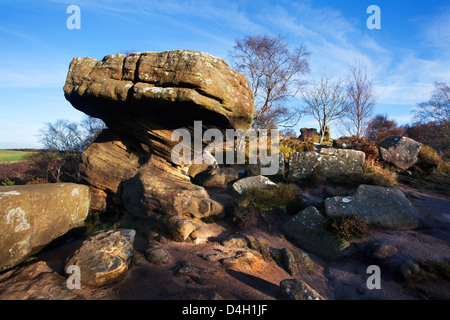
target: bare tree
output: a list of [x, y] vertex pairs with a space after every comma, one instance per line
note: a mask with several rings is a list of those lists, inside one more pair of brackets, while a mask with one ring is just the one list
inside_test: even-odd
[[87, 116], [81, 123], [72, 122], [60, 119], [53, 123], [47, 123], [45, 128], [40, 130], [41, 141], [45, 148], [63, 153], [75, 153], [84, 151], [100, 133], [105, 126], [101, 120]]
[[237, 40], [232, 52], [230, 53], [233, 63], [233, 67], [242, 73], [248, 78], [255, 97], [255, 104], [256, 108], [253, 123], [253, 127], [260, 128], [274, 128], [278, 126], [287, 127], [294, 126], [298, 121], [301, 115], [300, 110], [294, 110], [285, 106], [287, 99], [296, 95], [305, 83], [299, 77], [309, 72], [309, 65], [307, 59], [310, 55], [303, 46], [291, 50], [285, 40], [280, 36], [258, 35], [260, 36], [248, 36], [242, 40]]
[[323, 74], [320, 80], [314, 80], [309, 89], [305, 90], [302, 96], [305, 104], [304, 110], [307, 114], [313, 116], [318, 121], [321, 133], [320, 134], [320, 143], [322, 143], [325, 135], [326, 128], [329, 124], [346, 116], [349, 109], [349, 104], [348, 93], [346, 89], [346, 84], [344, 80], [333, 80], [330, 76]]
[[445, 83], [439, 82], [435, 82], [433, 91], [429, 100], [425, 102], [420, 103], [414, 108], [415, 118], [420, 124], [432, 123], [436, 125], [433, 130], [431, 139], [435, 142], [433, 144], [444, 157], [448, 157], [450, 142], [450, 87]]
[[366, 129], [368, 124], [371, 119], [374, 107], [377, 100], [378, 96], [374, 89], [372, 80], [367, 76], [367, 70], [363, 64], [357, 61], [350, 68], [349, 74], [347, 78], [348, 84], [348, 96], [350, 107], [343, 122], [342, 122], [344, 126], [350, 134], [355, 136], [359, 139]]

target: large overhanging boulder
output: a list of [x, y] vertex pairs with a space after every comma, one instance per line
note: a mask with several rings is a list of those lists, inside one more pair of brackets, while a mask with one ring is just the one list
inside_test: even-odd
[[[192, 184], [183, 164], [176, 163], [171, 156], [172, 150], [180, 141], [172, 141], [172, 135], [175, 130], [183, 128], [194, 133], [194, 121], [201, 121], [203, 131], [208, 128], [248, 130], [251, 126], [254, 112], [253, 94], [245, 77], [229, 68], [223, 60], [202, 52], [180, 50], [176, 51], [133, 53], [127, 56], [122, 54], [108, 55], [101, 62], [91, 58], [74, 58], [71, 63], [64, 90], [66, 99], [77, 109], [89, 115], [102, 119], [108, 127], [82, 155], [81, 173], [85, 181], [91, 185], [92, 195], [92, 208], [105, 211], [110, 203], [121, 204], [131, 214], [141, 217], [149, 217], [174, 216], [185, 219], [197, 220], [223, 213], [223, 206], [210, 199], [205, 189]], [[189, 225], [198, 225], [198, 221], [188, 221]]]

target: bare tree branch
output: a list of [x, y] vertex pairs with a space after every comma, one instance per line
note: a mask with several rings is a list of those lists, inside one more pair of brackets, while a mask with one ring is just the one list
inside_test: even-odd
[[300, 80], [299, 76], [303, 75], [309, 72], [309, 65], [307, 59], [310, 55], [303, 46], [290, 50], [285, 40], [280, 36], [271, 37], [267, 35], [261, 36], [249, 36], [242, 40], [237, 40], [234, 47], [234, 51], [230, 53], [234, 66], [233, 67], [242, 73], [248, 78], [255, 97], [255, 104], [256, 108], [253, 122], [253, 126], [259, 128], [274, 128], [278, 126], [294, 126], [302, 114], [299, 110], [291, 109], [284, 105], [288, 98], [295, 96], [299, 92], [306, 82]]

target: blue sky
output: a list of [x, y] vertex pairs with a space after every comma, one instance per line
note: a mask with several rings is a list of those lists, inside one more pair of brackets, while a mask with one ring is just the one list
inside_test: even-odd
[[[374, 0], [240, 1], [208, 0], [196, 1], [92, 0], [38, 0], [0, 0], [0, 148], [13, 148], [40, 147], [38, 132], [47, 122], [53, 122], [58, 119], [81, 120], [84, 114], [74, 109], [64, 98], [63, 89], [70, 61], [75, 57], [90, 57], [101, 59], [106, 55], [131, 50], [140, 52], [185, 49], [203, 51], [222, 58], [229, 63], [228, 54], [237, 39], [258, 34], [283, 34], [292, 46], [305, 45], [310, 52], [311, 77], [323, 71], [342, 78], [355, 58], [364, 62], [373, 78], [380, 96], [374, 113], [385, 113], [400, 124], [408, 123], [412, 118], [411, 110], [416, 103], [427, 100], [435, 81], [450, 82], [450, 2], [442, 0], [424, 1]], [[369, 5], [378, 5], [381, 10], [381, 30], [369, 30], [365, 24], [370, 15], [365, 12]], [[81, 12], [81, 30], [69, 30], [65, 24], [70, 15], [66, 11], [71, 4], [79, 5]], [[303, 118], [297, 127], [317, 127], [312, 118]], [[332, 127], [333, 134], [339, 136], [341, 132]]]

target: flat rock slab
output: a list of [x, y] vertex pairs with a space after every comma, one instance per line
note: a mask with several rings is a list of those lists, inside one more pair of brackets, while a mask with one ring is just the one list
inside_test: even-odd
[[116, 282], [124, 278], [128, 269], [133, 253], [133, 245], [135, 234], [135, 230], [129, 229], [119, 229], [115, 230], [104, 230], [96, 232], [87, 238], [83, 243], [81, 247], [72, 254], [66, 263], [65, 269], [72, 265], [77, 265], [80, 269], [80, 278], [81, 282], [94, 286], [101, 286]]
[[294, 181], [304, 179], [311, 175], [316, 168], [320, 168], [321, 172], [324, 176], [329, 177], [352, 174], [355, 173], [362, 173], [362, 168], [365, 161], [365, 155], [362, 151], [342, 149], [330, 148], [323, 148], [318, 152], [314, 151], [298, 152], [291, 152], [289, 156], [289, 169], [287, 173], [287, 178]]
[[5, 270], [18, 264], [30, 255], [36, 253], [55, 239], [65, 234], [70, 230], [77, 227], [83, 226], [89, 210], [90, 200], [89, 188], [84, 185], [69, 183], [59, 183], [55, 184], [47, 184], [0, 187], [0, 271]]
[[346, 251], [350, 246], [348, 242], [338, 238], [332, 233], [326, 230], [322, 225], [323, 217], [315, 207], [311, 206], [303, 210], [283, 225], [284, 234], [293, 240], [296, 245], [322, 257], [334, 260], [346, 255]]
[[347, 197], [338, 196], [331, 198], [325, 199], [325, 211], [328, 216], [345, 215], [355, 215], [368, 224], [387, 229], [400, 230], [405, 230], [417, 228], [420, 222], [418, 211], [412, 205], [400, 189], [366, 185], [360, 185], [353, 196], [345, 196]]
[[23, 266], [19, 266], [0, 275], [0, 300], [68, 300], [77, 299], [77, 295], [67, 287], [67, 279], [54, 271], [43, 261], [35, 261]]

